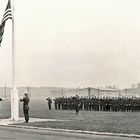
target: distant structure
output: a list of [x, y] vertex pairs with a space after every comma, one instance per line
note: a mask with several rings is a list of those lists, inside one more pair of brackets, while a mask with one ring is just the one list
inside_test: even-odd
[[136, 86], [136, 84], [132, 84], [131, 87], [131, 88], [120, 89], [115, 86], [111, 87], [112, 86], [108, 86], [105, 88], [101, 87], [99, 88], [88, 87], [81, 90], [80, 90], [78, 95], [80, 96], [99, 97], [99, 98], [104, 97], [124, 97], [133, 98], [131, 97], [136, 98], [134, 97], [140, 98], [140, 84], [139, 82]]
[[121, 90], [116, 88], [110, 88], [112, 87], [108, 88], [101, 88], [97, 89], [100, 91], [98, 91], [99, 93], [99, 97], [120, 97], [121, 95]]
[[132, 84], [131, 88], [126, 88], [122, 90], [122, 95], [126, 97], [140, 97], [140, 83], [138, 83], [136, 87], [136, 85]]
[[[94, 97], [99, 98], [108, 97], [112, 98], [113, 97], [122, 97], [120, 98], [127, 97], [136, 97], [140, 98], [140, 83], [136, 84], [132, 84], [130, 88], [119, 89], [117, 86], [108, 86], [104, 88], [102, 87], [93, 88], [95, 87], [89, 87], [79, 88], [81, 87], [75, 88], [57, 87], [18, 87], [19, 95], [19, 96], [23, 96], [23, 94], [25, 91], [29, 91], [28, 92], [31, 97], [31, 99], [45, 99], [49, 97], [53, 98], [58, 97], [69, 97], [79, 95], [77, 96], [84, 97]], [[11, 92], [11, 88], [10, 87], [2, 86], [4, 87], [0, 87], [0, 96], [1, 98], [5, 98], [9, 99], [10, 97]]]
[[112, 89], [112, 87], [102, 88], [103, 87], [99, 88], [88, 87], [80, 90], [79, 89], [79, 94], [77, 95], [82, 96], [97, 97], [97, 98], [104, 97], [120, 97], [121, 95], [121, 90], [117, 88], [113, 87]]
[[98, 96], [98, 89], [96, 88], [90, 87], [86, 87], [88, 88], [80, 89], [78, 93], [79, 93], [79, 96]]

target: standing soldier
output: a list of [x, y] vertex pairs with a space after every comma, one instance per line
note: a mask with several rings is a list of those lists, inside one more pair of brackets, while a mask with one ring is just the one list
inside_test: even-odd
[[57, 100], [59, 99], [55, 98], [54, 101], [55, 110], [57, 110], [57, 106], [58, 102]]
[[45, 100], [48, 100], [48, 106], [50, 111], [51, 109], [52, 100], [50, 97]]
[[29, 100], [28, 93], [26, 92], [24, 92], [25, 97], [22, 99], [19, 100], [23, 102], [23, 111], [25, 119], [25, 122], [28, 122], [29, 120], [29, 107], [28, 103], [29, 105]]
[[75, 106], [76, 116], [78, 114], [80, 109], [80, 105], [79, 96], [77, 95], [76, 94], [75, 103], [74, 102]]

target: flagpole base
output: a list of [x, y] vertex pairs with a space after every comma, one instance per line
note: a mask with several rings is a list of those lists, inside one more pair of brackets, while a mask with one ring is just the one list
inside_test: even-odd
[[20, 120], [19, 119], [19, 99], [18, 90], [15, 88], [14, 87], [11, 91], [11, 120], [14, 121]]

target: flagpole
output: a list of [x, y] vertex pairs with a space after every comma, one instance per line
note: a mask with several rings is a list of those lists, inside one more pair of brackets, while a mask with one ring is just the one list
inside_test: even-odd
[[11, 100], [11, 120], [15, 121], [19, 119], [19, 101], [18, 92], [16, 86], [16, 64], [15, 66], [16, 60], [16, 53], [15, 38], [15, 11], [14, 0], [11, 0], [11, 4], [12, 16], [12, 85]]

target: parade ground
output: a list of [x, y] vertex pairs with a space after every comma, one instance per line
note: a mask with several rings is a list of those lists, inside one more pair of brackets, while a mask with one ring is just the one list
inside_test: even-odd
[[65, 139], [70, 140], [138, 140], [135, 138], [125, 137], [113, 136], [97, 135], [83, 134], [79, 133], [63, 132], [53, 131], [47, 130], [31, 129], [20, 128], [8, 127], [0, 126], [0, 140], [6, 140], [4, 139], [15, 140], [67, 140]]
[[[68, 129], [71, 130], [78, 130], [100, 132], [114, 133], [133, 134], [140, 135], [140, 112], [113, 112], [93, 111], [80, 111], [78, 115], [75, 115], [75, 111], [73, 110], [55, 110], [54, 107], [50, 111], [47, 106], [47, 102], [44, 98], [44, 100], [31, 100], [30, 105], [30, 117], [33, 118], [49, 119], [54, 120], [54, 119], [57, 121], [43, 121], [24, 123], [19, 123], [15, 125], [26, 126], [38, 127], [49, 128]], [[0, 119], [9, 118], [10, 116], [10, 103], [9, 99], [4, 101], [0, 102]], [[20, 103], [20, 109], [19, 113], [21, 117], [23, 117], [22, 108], [22, 103]]]

